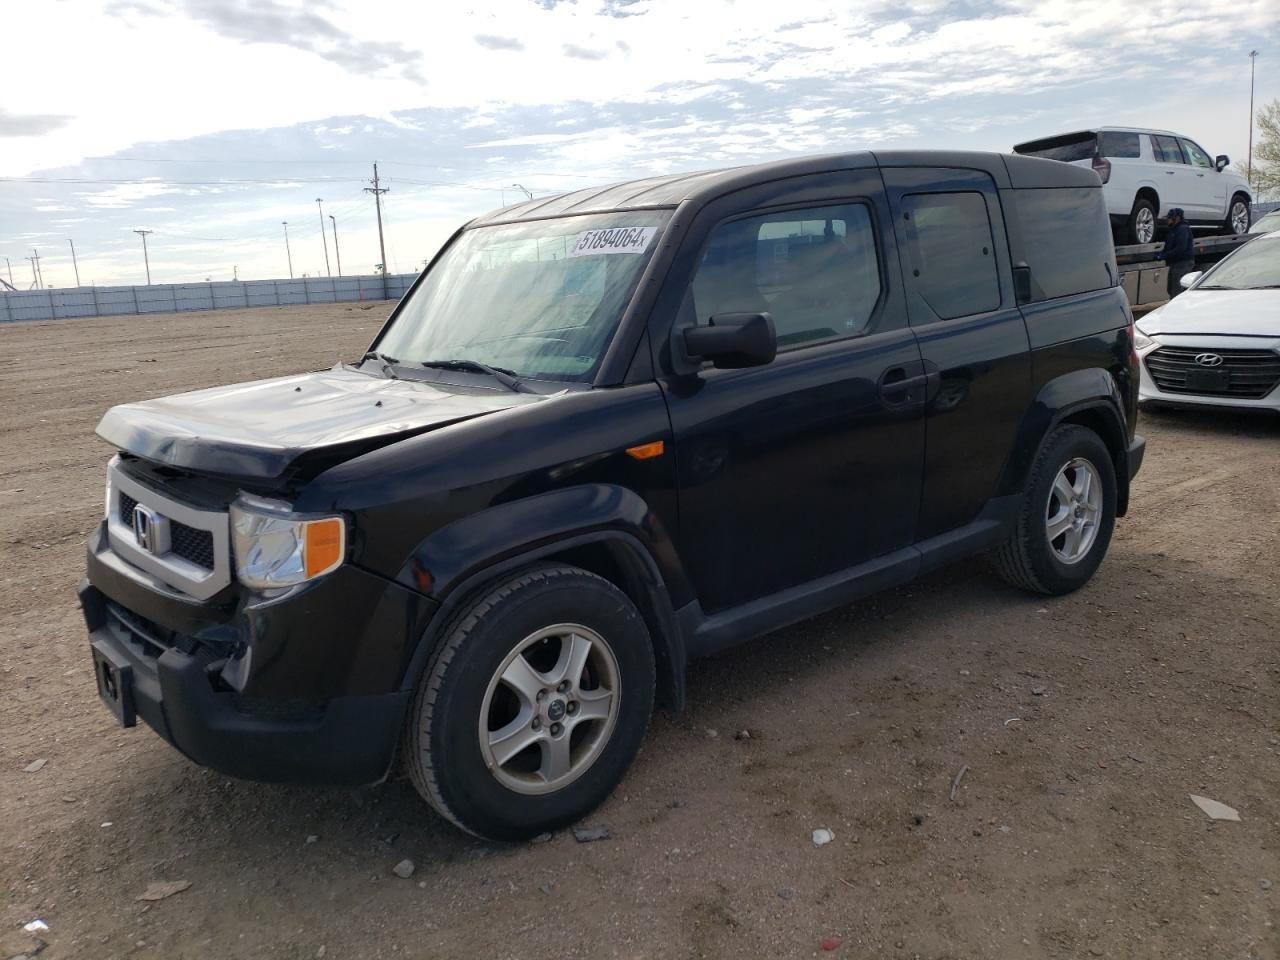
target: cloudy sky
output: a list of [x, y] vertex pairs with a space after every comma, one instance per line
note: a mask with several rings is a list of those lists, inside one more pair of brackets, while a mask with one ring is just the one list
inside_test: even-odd
[[74, 285], [68, 239], [74, 239], [84, 284], [137, 283], [144, 279], [138, 229], [148, 229], [153, 282], [288, 276], [282, 221], [287, 220], [295, 275], [325, 273], [317, 196], [337, 223], [343, 273], [371, 273], [379, 258], [369, 179], [375, 159], [385, 180], [387, 256], [392, 273], [417, 270], [459, 222], [530, 192], [539, 195], [632, 177], [863, 147], [1007, 149], [1021, 139], [1096, 124], [1129, 124], [1179, 129], [1211, 150], [1244, 158], [1248, 133], [1249, 49], [1258, 48], [1257, 99], [1280, 98], [1280, 0], [1188, 4], [1180, 0], [1008, 0], [1004, 2], [749, 0], [484, 0], [403, 3], [350, 0], [40, 0], [6, 4], [0, 84], [0, 257], [9, 257], [17, 287], [30, 285], [32, 248], [39, 249], [45, 284]]

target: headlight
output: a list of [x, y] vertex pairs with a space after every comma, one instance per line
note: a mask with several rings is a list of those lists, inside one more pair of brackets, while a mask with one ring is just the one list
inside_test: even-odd
[[1135, 325], [1134, 332], [1134, 349], [1141, 350], [1153, 345], [1156, 341], [1144, 333], [1140, 328]]
[[230, 516], [233, 549], [238, 579], [247, 586], [261, 589], [292, 586], [321, 576], [341, 566], [345, 555], [346, 522], [340, 517], [303, 517], [290, 512], [288, 504], [242, 495], [231, 505]]

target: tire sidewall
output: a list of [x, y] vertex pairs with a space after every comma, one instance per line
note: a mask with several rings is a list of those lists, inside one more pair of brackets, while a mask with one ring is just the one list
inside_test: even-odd
[[[1028, 492], [1029, 502], [1023, 517], [1027, 528], [1023, 530], [1029, 560], [1039, 581], [1052, 593], [1066, 593], [1082, 587], [1095, 573], [1106, 554], [1114, 529], [1117, 500], [1117, 487], [1114, 464], [1106, 446], [1098, 435], [1085, 427], [1071, 426], [1057, 432], [1051, 439]], [[1059, 472], [1067, 462], [1077, 458], [1087, 459], [1094, 467], [1102, 483], [1103, 499], [1099, 531], [1088, 554], [1076, 563], [1066, 564], [1057, 557], [1048, 540], [1045, 524], [1045, 514], [1054, 482]]]
[[[655, 673], [652, 650], [643, 620], [629, 599], [610, 584], [590, 574], [562, 575], [528, 584], [488, 609], [472, 627], [452, 658], [423, 679], [441, 684], [422, 748], [431, 751], [438, 793], [451, 814], [470, 830], [482, 836], [507, 840], [523, 839], [577, 821], [604, 800], [624, 774], [643, 740], [654, 701]], [[480, 712], [488, 684], [510, 652], [524, 638], [545, 627], [569, 621], [592, 628], [606, 640], [618, 664], [621, 707], [608, 743], [590, 767], [565, 788], [543, 795], [520, 794], [502, 785], [486, 766], [479, 745]]]

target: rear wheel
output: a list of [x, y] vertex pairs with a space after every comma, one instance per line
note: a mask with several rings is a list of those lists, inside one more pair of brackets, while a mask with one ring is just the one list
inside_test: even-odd
[[407, 775], [424, 798], [441, 814], [468, 832], [490, 839], [519, 840], [562, 827], [585, 816], [609, 795], [636, 754], [649, 720], [655, 693], [655, 666], [649, 637], [641, 616], [627, 596], [603, 578], [572, 566], [541, 566], [497, 586], [475, 600], [451, 623], [420, 685], [407, 724], [404, 755]]
[[1128, 241], [1135, 244], [1148, 244], [1154, 242], [1156, 229], [1157, 212], [1155, 206], [1150, 200], [1143, 198], [1138, 198], [1135, 202], [1127, 223]]
[[1247, 233], [1251, 222], [1250, 207], [1248, 201], [1243, 195], [1238, 194], [1233, 197], [1228, 209], [1228, 213], [1222, 227], [1222, 235], [1234, 235], [1238, 236]]
[[997, 570], [1007, 582], [1027, 590], [1056, 595], [1073, 591], [1086, 584], [1101, 563], [1113, 532], [1117, 497], [1114, 466], [1107, 447], [1097, 434], [1082, 425], [1064, 425], [1053, 432], [1043, 444], [1030, 473], [1014, 534], [993, 554]]

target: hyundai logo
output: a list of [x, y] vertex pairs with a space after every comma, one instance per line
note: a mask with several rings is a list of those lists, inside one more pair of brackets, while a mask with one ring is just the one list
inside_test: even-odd
[[1216, 367], [1222, 365], [1223, 359], [1220, 355], [1212, 353], [1202, 353], [1194, 357], [1196, 363], [1205, 367]]

